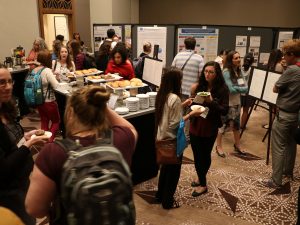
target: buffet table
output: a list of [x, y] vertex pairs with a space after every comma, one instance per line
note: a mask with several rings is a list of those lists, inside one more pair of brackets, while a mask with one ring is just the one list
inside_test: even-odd
[[[130, 122], [134, 126], [138, 133], [138, 139], [134, 155], [133, 155], [131, 168], [133, 184], [137, 184], [150, 179], [158, 175], [158, 165], [156, 164], [155, 143], [155, 139], [154, 135], [155, 131], [155, 107], [149, 107], [151, 108], [141, 110], [134, 112], [130, 112], [122, 116]], [[58, 104], [60, 109], [60, 113], [64, 113], [65, 109], [66, 98], [71, 95], [71, 93], [74, 89], [78, 89], [75, 87], [70, 89], [70, 91], [60, 90], [56, 90], [56, 95]]]

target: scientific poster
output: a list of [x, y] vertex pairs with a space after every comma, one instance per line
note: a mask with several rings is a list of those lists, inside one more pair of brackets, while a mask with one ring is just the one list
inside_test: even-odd
[[124, 38], [126, 43], [131, 44], [131, 25], [125, 25], [125, 37]]
[[264, 91], [263, 97], [262, 99], [266, 101], [271, 103], [276, 104], [276, 102], [278, 94], [273, 92], [273, 88], [275, 84], [278, 80], [281, 75], [282, 74], [272, 73], [274, 72], [269, 72], [268, 75], [265, 88]]
[[249, 89], [249, 95], [257, 98], [260, 99], [262, 95], [262, 93], [265, 77], [266, 79], [266, 71], [257, 69], [255, 68], [253, 71], [251, 83]]
[[152, 44], [152, 50], [154, 46], [155, 45], [159, 45], [159, 47], [158, 58], [162, 60], [165, 64], [166, 60], [166, 54], [167, 34], [167, 27], [138, 27], [137, 30], [137, 56], [139, 56], [143, 51], [143, 44], [146, 40]]
[[235, 51], [237, 51], [240, 55], [241, 59], [242, 58], [246, 55], [246, 49], [248, 48], [244, 47], [237, 46], [235, 47]]
[[255, 47], [259, 48], [260, 47], [261, 37], [259, 36], [250, 36], [250, 42], [249, 46], [251, 47]]
[[257, 47], [252, 47], [250, 45], [249, 49], [249, 52], [253, 54], [253, 58], [254, 57], [258, 58], [259, 56], [259, 48]]
[[281, 31], [279, 32], [278, 43], [277, 48], [281, 50], [282, 50], [282, 48], [284, 44], [287, 40], [289, 40], [293, 38], [293, 31]]
[[207, 29], [199, 28], [178, 28], [178, 32], [177, 49], [178, 52], [184, 50], [184, 42], [185, 38], [190, 37], [194, 37], [196, 40], [196, 46], [195, 51], [203, 57], [205, 62], [212, 61], [214, 61], [218, 54], [218, 44], [219, 30], [214, 28], [205, 28]]
[[99, 49], [101, 41], [104, 41], [107, 37], [107, 30], [110, 29], [114, 29], [116, 34], [119, 38], [120, 42], [122, 39], [122, 26], [113, 26], [95, 25], [94, 23], [94, 47], [96, 52]]
[[246, 47], [247, 45], [247, 36], [236, 36], [236, 46], [241, 46]]
[[260, 63], [266, 65], [268, 64], [270, 53], [260, 53], [259, 62]]

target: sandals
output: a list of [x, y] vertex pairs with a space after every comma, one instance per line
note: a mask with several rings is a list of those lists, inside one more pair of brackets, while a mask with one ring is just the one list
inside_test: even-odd
[[224, 152], [220, 153], [218, 150], [218, 146], [216, 144], [216, 147], [215, 147], [217, 155], [223, 158], [227, 157], [226, 156]]
[[239, 148], [234, 144], [234, 151], [235, 151], [240, 154], [242, 155], [246, 155], [246, 152], [242, 150]]

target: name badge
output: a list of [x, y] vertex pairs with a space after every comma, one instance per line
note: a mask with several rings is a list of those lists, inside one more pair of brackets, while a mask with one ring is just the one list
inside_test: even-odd
[[17, 147], [20, 148], [26, 141], [24, 137], [22, 137], [22, 139], [18, 142]]
[[245, 83], [243, 78], [239, 78], [237, 81], [239, 86], [243, 86]]

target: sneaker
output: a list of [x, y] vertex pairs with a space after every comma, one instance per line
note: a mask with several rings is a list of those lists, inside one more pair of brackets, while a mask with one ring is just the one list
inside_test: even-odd
[[262, 180], [261, 182], [263, 186], [270, 188], [277, 189], [283, 186], [281, 185], [279, 185], [274, 182], [272, 178], [267, 180]]

